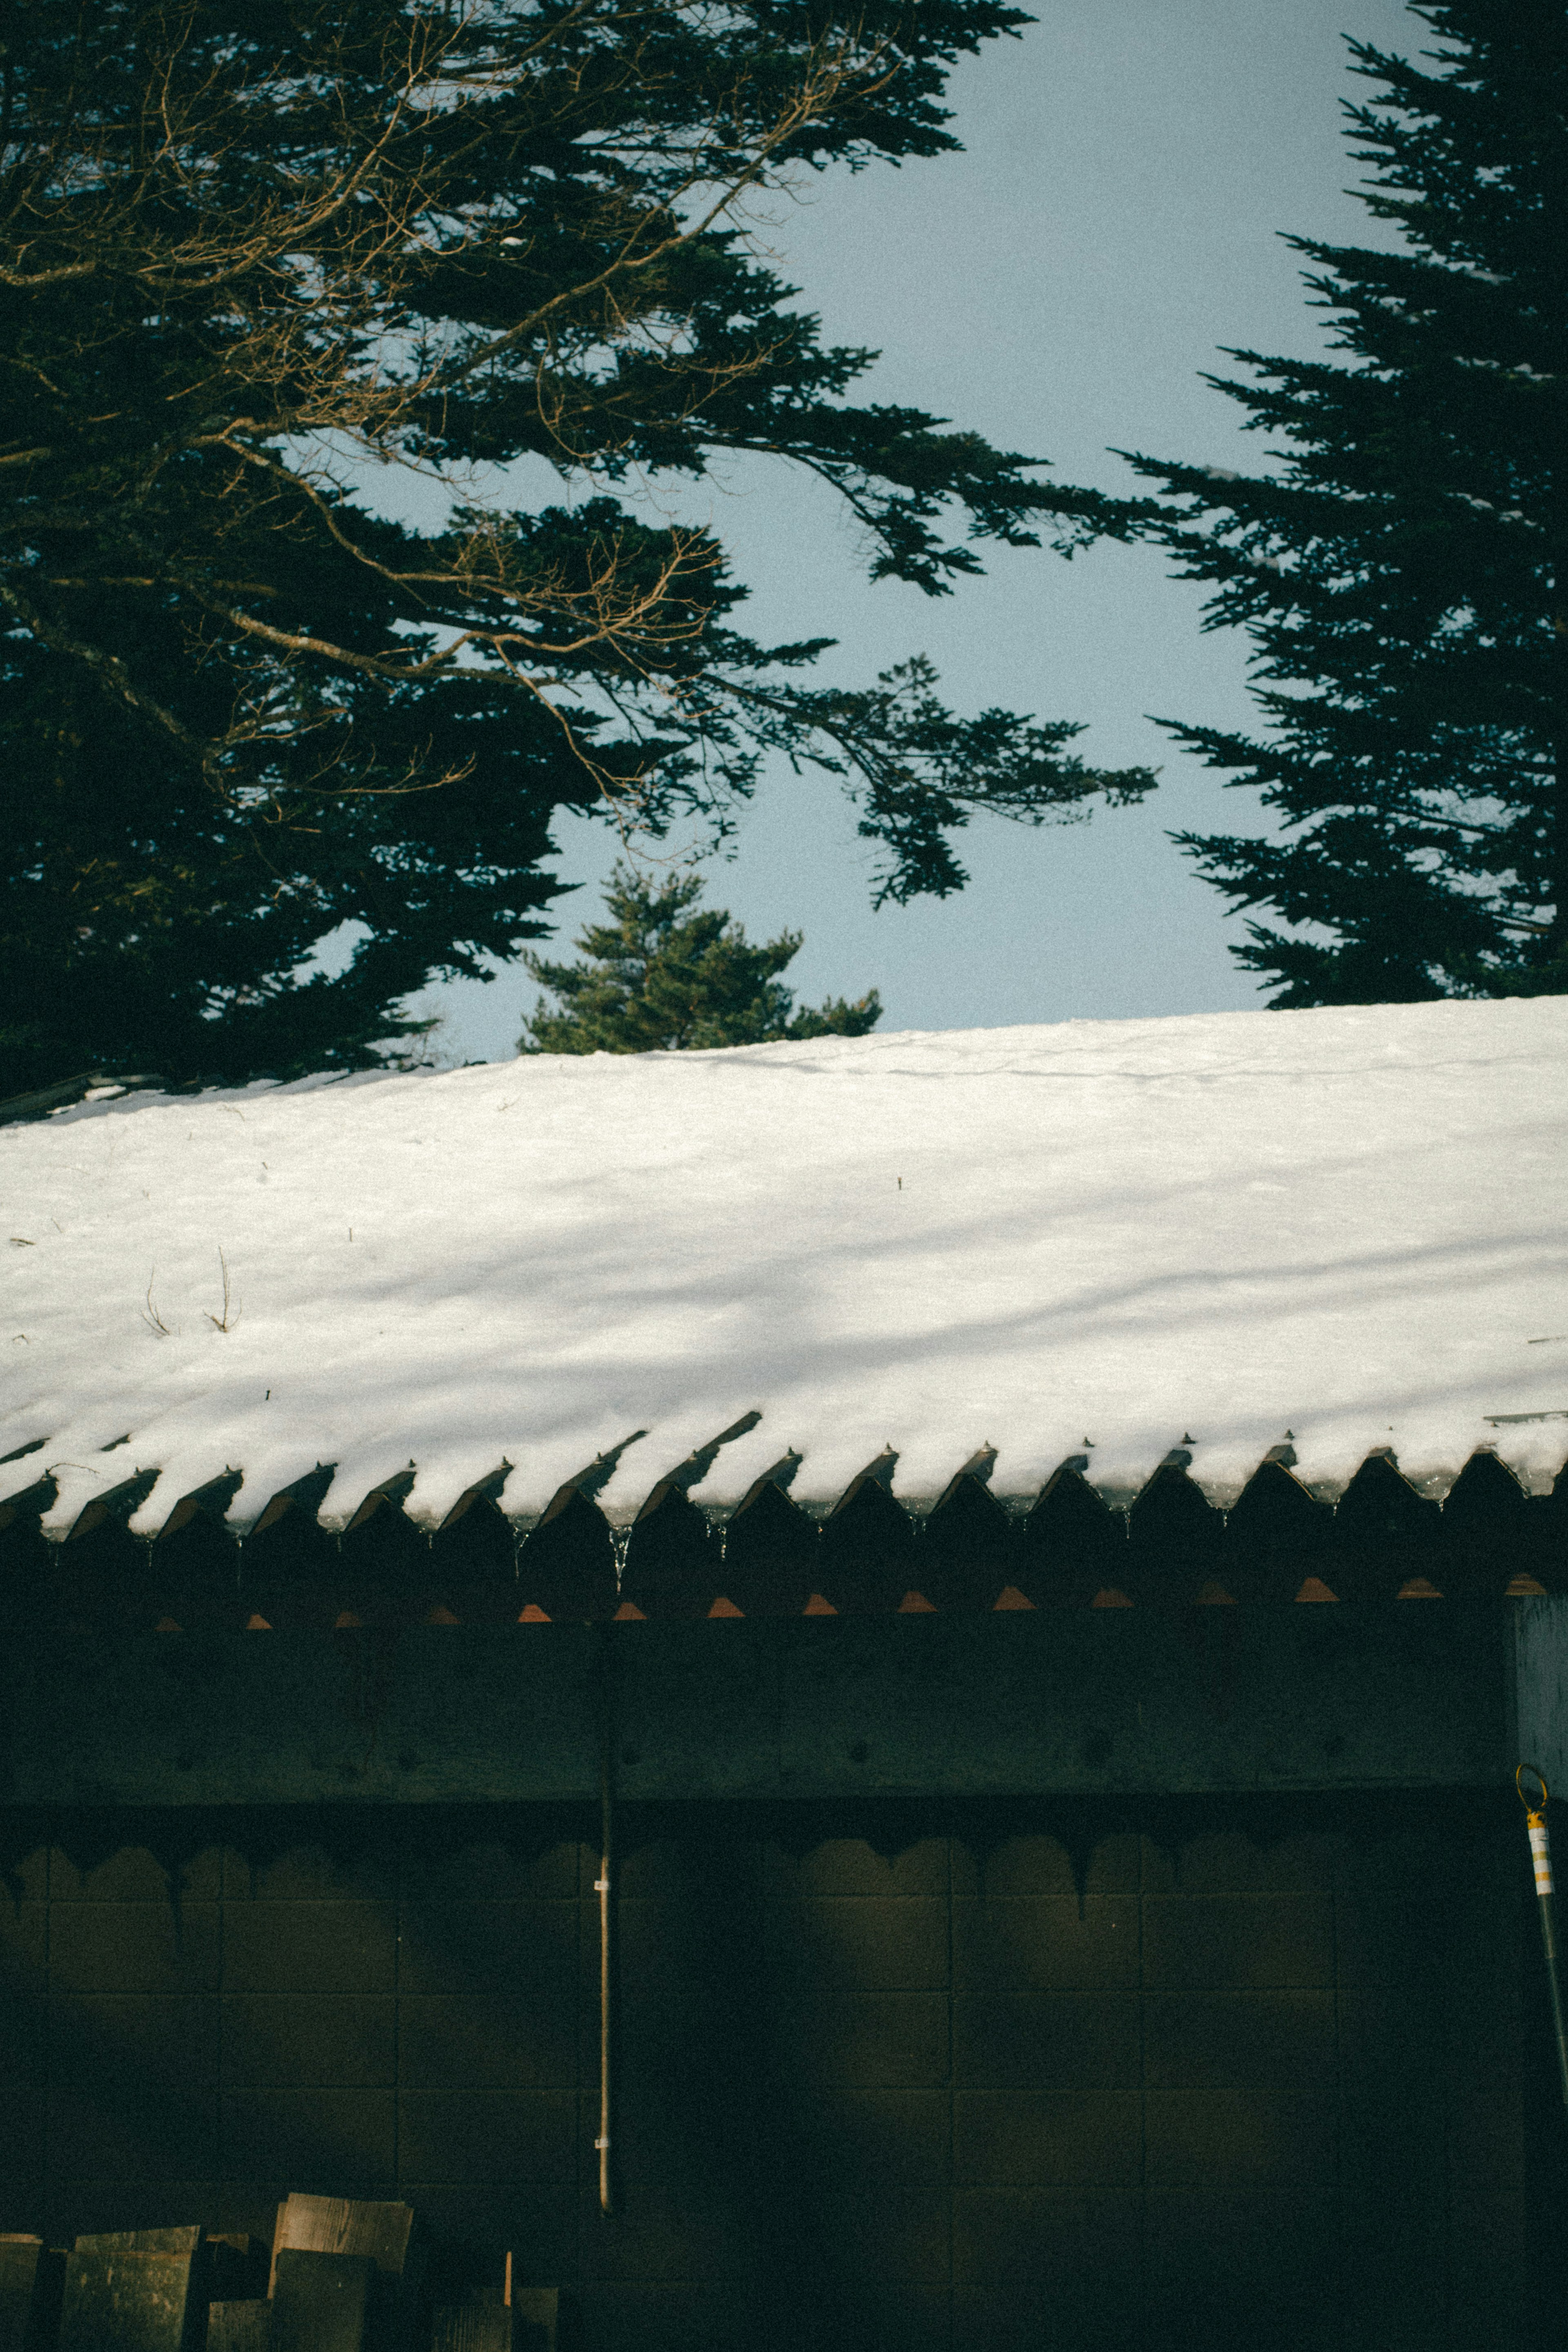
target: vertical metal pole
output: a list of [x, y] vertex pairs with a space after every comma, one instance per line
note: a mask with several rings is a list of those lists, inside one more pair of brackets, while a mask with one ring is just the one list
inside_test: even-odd
[[[1521, 1764], [1516, 1770], [1516, 1788], [1526, 1809], [1548, 1983], [1564, 2105], [1568, 2108], [1568, 2029], [1565, 2024], [1559, 1951], [1555, 1929], [1553, 1885], [1546, 1816], [1549, 1791], [1543, 1778], [1534, 1767]], [[1526, 1795], [1522, 1783], [1527, 1775], [1539, 1784], [1539, 1798], [1533, 1801]]]
[[599, 2200], [601, 2212], [609, 2217], [614, 2210], [612, 2168], [612, 2021], [613, 1907], [612, 1874], [614, 1855], [612, 1628], [608, 1622], [599, 1628], [601, 1861], [596, 1885], [599, 1906], [600, 1949], [600, 2117], [596, 2145], [599, 2162]]

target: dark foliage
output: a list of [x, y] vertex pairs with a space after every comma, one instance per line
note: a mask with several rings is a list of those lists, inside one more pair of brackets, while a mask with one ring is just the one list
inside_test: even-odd
[[1168, 496], [1127, 521], [1175, 552], [1183, 575], [1217, 583], [1207, 622], [1249, 630], [1267, 733], [1260, 740], [1166, 720], [1176, 738], [1260, 795], [1283, 824], [1282, 838], [1179, 835], [1206, 876], [1239, 907], [1270, 910], [1287, 928], [1252, 921], [1239, 961], [1276, 982], [1281, 1006], [1568, 990], [1568, 16], [1555, 0], [1437, 0], [1417, 9], [1440, 42], [1416, 65], [1353, 43], [1356, 70], [1379, 87], [1377, 101], [1348, 110], [1356, 156], [1372, 166], [1363, 200], [1403, 241], [1393, 252], [1291, 240], [1310, 260], [1307, 286], [1333, 317], [1343, 362], [1302, 362], [1233, 351], [1254, 380], [1217, 382], [1275, 442], [1282, 467], [1260, 478], [1135, 457]]
[[522, 1052], [578, 1053], [699, 1049], [837, 1034], [862, 1035], [873, 1029], [883, 1010], [875, 990], [852, 1003], [841, 998], [796, 1011], [792, 992], [779, 977], [801, 948], [803, 934], [789, 931], [766, 943], [752, 942], [724, 908], [696, 908], [703, 885], [692, 876], [672, 876], [657, 882], [619, 865], [605, 894], [610, 922], [587, 926], [576, 940], [583, 959], [569, 964], [526, 955], [528, 969], [560, 1003], [558, 1011], [540, 1010], [526, 1026], [518, 1046]]
[[[858, 518], [873, 572], [940, 593], [977, 567], [977, 541], [1033, 544], [1040, 499], [1028, 463], [917, 411], [849, 403], [872, 353], [828, 346], [735, 225], [737, 203], [809, 169], [939, 153], [953, 145], [939, 99], [953, 60], [1028, 21], [1001, 0], [861, 0], [845, 15], [799, 0], [0, 0], [0, 761], [5, 774], [0, 896], [0, 1094], [91, 1066], [236, 1076], [359, 1062], [409, 1027], [397, 1004], [433, 976], [481, 973], [539, 929], [553, 813], [585, 808], [653, 836], [692, 817], [723, 829], [770, 751], [840, 772], [883, 857], [879, 889], [894, 899], [962, 886], [951, 835], [985, 808], [1030, 821], [1146, 791], [1147, 774], [1096, 775], [1062, 751], [1074, 730], [998, 712], [954, 719], [919, 662], [858, 693], [800, 684], [820, 645], [759, 647], [735, 626], [742, 594], [710, 534], [643, 520], [615, 496], [624, 477], [701, 476], [717, 453], [779, 454], [832, 482]], [[382, 461], [428, 476], [430, 528], [385, 520], [369, 499]], [[506, 466], [539, 458], [591, 492], [577, 504], [512, 511]], [[357, 943], [345, 970], [314, 960], [332, 934]]]

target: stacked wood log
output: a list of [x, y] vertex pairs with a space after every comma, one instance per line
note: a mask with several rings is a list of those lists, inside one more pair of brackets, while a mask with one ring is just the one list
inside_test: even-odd
[[559, 2295], [556, 2288], [514, 2288], [512, 2254], [481, 2301], [425, 2309], [425, 2252], [412, 2208], [400, 2202], [348, 2200], [295, 2193], [279, 2205], [270, 2250], [239, 2235], [205, 2233], [198, 2224], [78, 2236], [69, 2249], [50, 2249], [35, 2234], [0, 2232], [0, 2352], [559, 2352]]

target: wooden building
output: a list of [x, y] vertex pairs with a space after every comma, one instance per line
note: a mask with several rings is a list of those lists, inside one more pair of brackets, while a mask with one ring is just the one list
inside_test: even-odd
[[[1178, 1040], [1099, 1032], [1084, 1087], [1123, 1093], [1097, 1152], [1126, 1235], [1121, 1288], [1074, 1225], [1038, 1093], [1016, 1107], [1019, 1039], [923, 1149], [887, 1109], [904, 1088], [931, 1128], [930, 1040], [834, 1043], [819, 1081], [903, 1057], [853, 1131], [851, 1176], [939, 1202], [911, 1232], [856, 1233], [849, 1270], [812, 1181], [813, 1288], [777, 1291], [780, 1120], [758, 1124], [753, 1192], [728, 1203], [650, 1118], [626, 1130], [627, 1088], [725, 1089], [730, 1071], [807, 1088], [807, 1048], [379, 1082], [372, 1087], [108, 1103], [0, 1133], [0, 1177], [18, 1225], [0, 1492], [1, 2228], [48, 2236], [177, 2221], [266, 2235], [287, 2190], [407, 2200], [455, 2294], [512, 2252], [519, 2281], [570, 2289], [582, 2352], [1283, 2348], [1528, 2352], [1562, 2340], [1565, 2147], [1515, 1763], [1568, 1774], [1562, 1693], [1568, 1666], [1568, 1409], [1540, 1342], [1568, 1327], [1552, 1256], [1553, 1011], [1490, 1006], [1397, 1008], [1359, 1032], [1298, 1015], [1143, 1026]], [[527, 1182], [559, 1174], [576, 1250], [566, 1262], [507, 1203], [521, 1273], [445, 1213], [485, 1109], [544, 1080]], [[369, 1236], [444, 1102], [459, 1108], [425, 1242], [343, 1271], [298, 1243], [298, 1218]], [[1281, 1142], [1277, 1098], [1211, 1126], [1212, 1264], [1191, 1243], [1198, 1134], [1150, 1097], [1244, 1086], [1268, 1052], [1325, 1115]], [[398, 1137], [326, 1185], [308, 1151], [368, 1106]], [[1249, 1216], [1256, 1200], [1296, 1257], [1251, 1320], [1223, 1302], [1271, 1273]], [[1006, 1215], [982, 1230], [951, 1187], [980, 1138]], [[544, 1299], [512, 1378], [482, 1304]], [[1034, 1218], [1074, 1260], [1052, 1296], [1020, 1235]], [[664, 1180], [665, 1244], [626, 1229], [626, 1201]], [[254, 1225], [293, 1187], [287, 1281]], [[758, 1255], [692, 1274], [732, 1213]], [[212, 1250], [233, 1286], [197, 1310], [181, 1293]], [[611, 1933], [609, 2128], [602, 2109], [601, 1927]], [[763, 1298], [747, 1359], [714, 1300]], [[818, 1417], [770, 1367], [817, 1360]], [[1376, 1182], [1391, 1157], [1410, 1181], [1396, 1232]], [[633, 1345], [634, 1307], [654, 1297], [664, 1352]], [[1120, 1406], [1092, 1345], [1126, 1340]], [[1416, 1168], [1405, 1123], [1438, 1100]]]

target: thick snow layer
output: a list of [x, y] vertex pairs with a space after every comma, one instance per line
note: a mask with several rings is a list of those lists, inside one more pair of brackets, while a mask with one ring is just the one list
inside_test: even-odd
[[1195, 1476], [1224, 1494], [1290, 1431], [1306, 1479], [1339, 1483], [1380, 1445], [1416, 1480], [1447, 1479], [1486, 1442], [1540, 1486], [1568, 1454], [1568, 1262], [1562, 1239], [1568, 1154], [1568, 999], [1542, 999], [911, 1034], [688, 1055], [536, 1058], [458, 1071], [95, 1103], [0, 1132], [4, 1305], [0, 1454], [41, 1438], [42, 1449], [0, 1467], [0, 1495], [55, 1473], [55, 1528], [141, 1468], [163, 1474], [133, 1525], [159, 1527], [177, 1497], [230, 1467], [246, 1473], [231, 1513], [241, 1523], [319, 1460], [340, 1465], [322, 1516], [341, 1523], [372, 1485], [414, 1462], [412, 1511], [430, 1522], [505, 1458], [508, 1511], [538, 1511], [561, 1481], [639, 1429], [601, 1500], [622, 1517], [695, 1447], [754, 1408], [760, 1424], [722, 1451], [698, 1497], [730, 1502], [789, 1447], [803, 1454], [796, 1496], [826, 1501], [886, 1445], [898, 1449], [897, 1491], [926, 1499], [983, 1444], [997, 1447], [996, 1490], [1022, 1495], [1086, 1446], [1097, 1484], [1133, 1487], [1189, 1435]]

